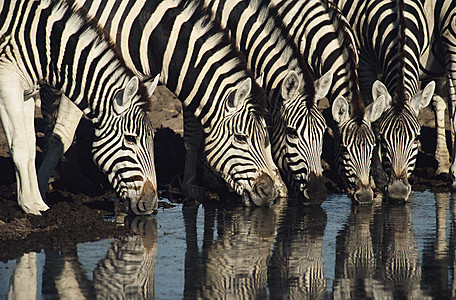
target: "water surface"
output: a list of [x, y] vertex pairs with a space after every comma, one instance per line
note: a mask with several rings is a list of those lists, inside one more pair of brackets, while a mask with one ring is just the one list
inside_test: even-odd
[[456, 297], [456, 285], [454, 281], [456, 218], [455, 196], [447, 193], [415, 192], [410, 203], [398, 205], [353, 206], [346, 195], [331, 194], [321, 208], [306, 208], [284, 201], [270, 208], [252, 208], [211, 206], [183, 209], [181, 205], [161, 211], [154, 217], [129, 219], [124, 223], [136, 234], [128, 237], [74, 245], [64, 245], [57, 249], [46, 249], [38, 253], [26, 253], [19, 259], [0, 264], [0, 300], [10, 296], [41, 299], [52, 298], [72, 299], [99, 298], [216, 299], [224, 298], [295, 299], [384, 299], [388, 298], [449, 299]]

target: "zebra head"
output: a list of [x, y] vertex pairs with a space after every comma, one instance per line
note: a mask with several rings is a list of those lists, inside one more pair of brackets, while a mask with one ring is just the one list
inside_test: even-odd
[[380, 120], [378, 136], [379, 142], [378, 151], [383, 170], [387, 176], [387, 182], [382, 183], [386, 194], [391, 200], [407, 201], [411, 194], [411, 187], [408, 181], [410, 175], [414, 169], [419, 148], [419, 144], [420, 124], [418, 118], [419, 111], [428, 105], [433, 95], [435, 87], [435, 83], [431, 82], [422, 90], [417, 93], [401, 107], [394, 103], [385, 85], [379, 81], [375, 81], [372, 90], [374, 100], [378, 96], [384, 95], [389, 108], [385, 111]]
[[[123, 201], [127, 212], [137, 215], [148, 215], [156, 211], [158, 207], [158, 201], [156, 177], [153, 156], [153, 126], [147, 113], [147, 108], [150, 102], [144, 87], [139, 82], [138, 77], [132, 77], [123, 88], [116, 90], [112, 97], [111, 106], [108, 110], [114, 112], [103, 122], [95, 123], [95, 136], [92, 149], [94, 161], [107, 176], [110, 182]], [[153, 91], [158, 83], [157, 77], [149, 91]]]
[[[304, 204], [315, 204], [319, 205], [326, 200], [327, 192], [323, 179], [321, 160], [323, 137], [326, 127], [326, 122], [317, 106], [317, 102], [327, 94], [332, 82], [332, 75], [331, 71], [315, 82], [315, 92], [311, 95], [307, 95], [301, 91], [303, 86], [302, 79], [295, 71], [290, 71], [284, 78], [281, 91], [283, 100], [280, 110], [280, 114], [275, 114], [274, 126], [272, 139], [273, 153], [281, 171], [291, 187], [303, 200]], [[309, 100], [304, 98], [315, 96]]]
[[238, 194], [242, 195], [243, 202], [247, 207], [252, 205], [259, 206], [268, 205], [279, 196], [284, 196], [286, 191], [277, 168], [272, 159], [270, 143], [265, 121], [258, 106], [252, 98], [252, 89], [257, 90], [253, 94], [260, 97], [264, 97], [264, 92], [248, 77], [225, 97], [225, 105], [223, 115], [209, 132], [205, 131], [205, 154], [209, 163]]
[[366, 108], [363, 118], [358, 119], [350, 115], [350, 107], [348, 102], [343, 96], [339, 96], [333, 103], [332, 108], [332, 114], [334, 121], [338, 124], [335, 137], [336, 141], [336, 164], [338, 172], [341, 176], [347, 185], [352, 199], [358, 203], [369, 203], [373, 201], [373, 193], [370, 180], [370, 172], [372, 156], [375, 145], [375, 136], [373, 132], [371, 124], [379, 119], [383, 112], [386, 105], [384, 95], [378, 98]]

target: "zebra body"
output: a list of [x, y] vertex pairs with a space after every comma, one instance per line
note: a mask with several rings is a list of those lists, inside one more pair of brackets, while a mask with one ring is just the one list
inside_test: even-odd
[[[447, 83], [449, 95], [448, 104], [452, 132], [456, 131], [455, 113], [456, 105], [456, 6], [456, 2], [449, 0], [440, 0], [432, 1], [422, 0], [429, 26], [430, 40], [430, 47], [420, 59], [421, 77], [422, 80], [431, 80], [445, 75]], [[450, 173], [453, 187], [456, 187], [456, 165], [455, 158], [456, 154], [455, 149], [456, 144], [454, 144], [451, 158]], [[443, 138], [442, 145], [447, 141]]]
[[182, 102], [185, 108], [197, 117], [201, 123], [204, 131], [205, 151], [208, 162], [237, 193], [243, 196], [245, 205], [259, 205], [268, 204], [276, 198], [278, 188], [283, 184], [271, 156], [268, 135], [262, 114], [265, 103], [264, 92], [251, 78], [239, 53], [217, 23], [212, 22], [209, 12], [198, 3], [179, 0], [147, 1], [131, 1], [109, 0], [101, 7], [97, 1], [75, 1], [87, 10], [89, 15], [96, 17], [117, 45], [127, 63], [142, 80], [147, 80], [160, 72], [160, 79]]
[[257, 78], [261, 78], [263, 87], [268, 95], [268, 107], [272, 121], [271, 140], [273, 156], [277, 166], [292, 188], [307, 203], [321, 204], [326, 198], [326, 189], [323, 182], [321, 159], [323, 136], [326, 129], [326, 122], [317, 107], [317, 102], [327, 94], [332, 82], [332, 74], [330, 70], [315, 82], [306, 64], [301, 58], [294, 43], [289, 40], [287, 32], [277, 12], [269, 1], [259, 0], [248, 1], [244, 0], [206, 0], [205, 4], [210, 8], [223, 27], [227, 28], [232, 38], [247, 60], [247, 65]]
[[34, 101], [30, 99], [38, 91], [40, 84], [48, 84], [65, 95], [93, 121], [95, 129], [95, 139], [93, 144], [94, 160], [105, 173], [116, 191], [127, 205], [127, 209], [137, 214], [149, 214], [157, 208], [156, 180], [153, 159], [150, 154], [153, 149], [152, 125], [147, 116], [150, 100], [145, 89], [131, 71], [127, 68], [110, 43], [101, 36], [102, 31], [86, 18], [82, 13], [71, 8], [66, 1], [7, 1], [0, 2], [0, 117], [16, 169], [18, 203], [26, 213], [38, 214], [48, 208], [40, 196], [35, 169]]
[[[367, 96], [371, 91], [373, 100], [383, 95], [387, 102], [387, 107], [379, 122], [378, 129], [378, 150], [374, 154], [374, 170], [379, 172], [375, 176], [377, 186], [383, 190], [389, 198], [407, 201], [411, 194], [411, 188], [408, 179], [415, 166], [418, 149], [418, 139], [420, 131], [418, 116], [420, 109], [428, 105], [435, 89], [435, 83], [431, 82], [423, 90], [419, 91], [419, 57], [424, 53], [429, 41], [422, 4], [416, 0], [411, 0], [404, 4], [402, 0], [394, 1], [384, 1], [339, 0], [334, 2], [340, 9], [352, 27], [360, 50], [359, 75], [361, 92]], [[380, 78], [382, 82], [376, 79]]]
[[337, 9], [320, 0], [273, 0], [291, 36], [303, 57], [309, 65], [314, 76], [318, 77], [330, 70], [334, 70], [333, 81], [328, 97], [332, 110], [333, 119], [337, 124], [330, 123], [336, 134], [336, 163], [338, 171], [347, 184], [354, 200], [361, 203], [372, 202], [373, 196], [370, 179], [370, 170], [372, 154], [375, 144], [375, 138], [370, 122], [375, 122], [380, 116], [386, 104], [383, 97], [378, 98], [368, 106], [364, 106], [363, 99], [365, 95], [360, 94], [357, 70], [357, 51], [353, 34], [350, 27]]

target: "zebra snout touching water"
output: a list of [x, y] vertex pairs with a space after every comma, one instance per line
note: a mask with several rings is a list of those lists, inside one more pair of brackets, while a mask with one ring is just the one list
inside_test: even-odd
[[[75, 2], [84, 8], [90, 16], [97, 16], [97, 20], [117, 46], [128, 66], [144, 80], [148, 79], [160, 74], [160, 80], [182, 103], [184, 108], [197, 118], [203, 128], [204, 150], [210, 166], [241, 196], [245, 188], [251, 192], [255, 180], [263, 172], [269, 175], [275, 184], [264, 203], [269, 204], [278, 192], [283, 193], [283, 184], [271, 156], [267, 129], [264, 119], [266, 102], [263, 90], [255, 83], [245, 64], [245, 60], [230, 40], [228, 35], [217, 22], [212, 22], [210, 12], [197, 1], [169, 0], [132, 0], [128, 1], [108, 0], [106, 5], [99, 5], [99, 1], [79, 0]], [[196, 157], [186, 156], [186, 165], [196, 166]], [[185, 169], [185, 173], [196, 174], [196, 169], [190, 170]]]
[[48, 208], [40, 195], [36, 174], [35, 163], [34, 101], [27, 95], [36, 94], [38, 87], [45, 83], [72, 101], [93, 122], [95, 129], [94, 155], [96, 163], [106, 174], [117, 193], [136, 206], [132, 210], [142, 214], [151, 214], [157, 207], [155, 187], [151, 187], [155, 181], [154, 165], [150, 153], [153, 143], [150, 120], [146, 120], [150, 105], [150, 99], [145, 88], [127, 67], [110, 42], [103, 37], [101, 29], [85, 17], [83, 13], [74, 9], [64, 1], [46, 1], [19, 0], [0, 2], [0, 117], [16, 169], [18, 204], [26, 213], [39, 214]]
[[267, 105], [270, 116], [272, 156], [288, 186], [291, 194], [300, 198], [305, 205], [319, 205], [326, 200], [327, 191], [323, 181], [323, 171], [321, 161], [323, 138], [326, 127], [326, 122], [317, 106], [318, 102], [325, 97], [329, 90], [332, 82], [333, 74], [331, 70], [320, 76], [315, 80], [290, 37], [276, 9], [269, 0], [223, 0], [217, 1], [205, 0], [204, 3], [211, 9], [214, 16], [229, 32], [231, 37], [246, 59], [248, 67], [259, 80], [267, 95]]
[[[365, 106], [363, 101], [367, 98], [360, 91], [360, 84], [358, 74], [358, 50], [352, 29], [337, 7], [330, 2], [318, 0], [272, 0], [284, 22], [291, 37], [298, 48], [300, 54], [307, 62], [313, 75], [317, 78], [330, 71], [334, 72], [329, 92], [326, 96], [331, 107], [332, 117], [325, 120], [334, 133], [335, 167], [345, 183], [352, 198], [355, 203], [368, 203], [373, 201], [373, 191], [371, 187], [370, 169], [375, 140], [371, 124], [378, 120], [386, 105], [383, 97], [376, 98], [370, 105]], [[328, 147], [322, 151], [327, 152], [333, 150]]]
[[419, 111], [428, 105], [434, 93], [435, 83], [431, 82], [420, 90], [419, 65], [420, 58], [429, 47], [429, 33], [427, 29], [427, 21], [422, 2], [418, 0], [386, 0], [372, 1], [350, 0], [337, 0], [332, 2], [338, 7], [353, 29], [354, 36], [359, 46], [359, 77], [360, 89], [363, 95], [373, 95], [365, 99], [371, 101], [383, 96], [386, 103], [384, 111], [378, 122], [378, 126], [374, 127], [377, 143], [376, 148], [373, 153], [373, 176], [376, 188], [391, 200], [406, 201], [410, 200], [411, 188], [408, 179], [414, 169], [418, 153], [418, 139], [420, 131], [420, 124], [418, 118]]

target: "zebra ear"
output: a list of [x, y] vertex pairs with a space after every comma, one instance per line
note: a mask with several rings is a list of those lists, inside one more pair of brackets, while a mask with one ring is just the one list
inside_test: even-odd
[[328, 93], [331, 87], [333, 78], [333, 71], [331, 70], [326, 73], [320, 78], [316, 80], [314, 84], [316, 93], [315, 96], [315, 100], [319, 100], [327, 96]]
[[251, 91], [252, 85], [252, 83], [251, 78], [247, 78], [241, 85], [236, 92], [235, 96], [235, 100], [234, 105], [236, 107], [248, 97]]
[[346, 99], [342, 96], [338, 96], [334, 101], [332, 107], [332, 115], [335, 122], [339, 124], [343, 122], [349, 118], [349, 105]]
[[372, 90], [372, 97], [374, 101], [379, 97], [383, 95], [384, 96], [385, 96], [386, 105], [389, 106], [393, 105], [392, 104], [392, 98], [388, 91], [386, 87], [381, 81], [377, 80], [373, 83]]
[[386, 103], [385, 96], [381, 95], [370, 104], [366, 107], [366, 110], [364, 118], [367, 122], [372, 122], [370, 123], [377, 121], [386, 109]]
[[410, 105], [413, 109], [415, 111], [416, 115], [418, 115], [420, 110], [424, 107], [428, 106], [434, 94], [435, 88], [435, 82], [431, 80], [424, 89], [420, 91], [411, 99], [410, 104]]
[[257, 79], [256, 77], [256, 82], [260, 87], [264, 88], [264, 71]]
[[149, 96], [152, 96], [158, 84], [160, 76], [160, 74], [158, 74], [149, 84], [149, 81], [146, 85], [148, 92]]
[[282, 84], [282, 98], [286, 100], [291, 100], [297, 97], [298, 93], [299, 95], [300, 81], [301, 81], [296, 71], [292, 70], [285, 77]]
[[131, 101], [133, 97], [137, 92], [139, 87], [139, 79], [135, 76], [130, 79], [125, 88], [118, 91], [116, 93], [113, 100], [113, 106], [114, 110], [117, 114], [121, 114], [130, 107]]

